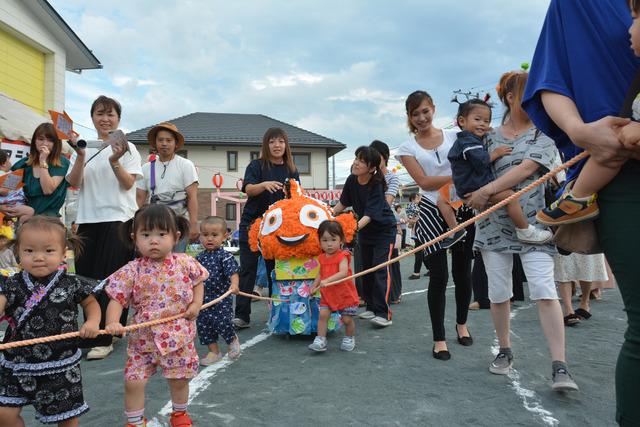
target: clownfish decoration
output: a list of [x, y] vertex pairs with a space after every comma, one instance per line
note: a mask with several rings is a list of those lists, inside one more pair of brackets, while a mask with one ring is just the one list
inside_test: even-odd
[[285, 198], [271, 205], [264, 214], [251, 225], [249, 232], [249, 242], [251, 249], [256, 253], [259, 249], [265, 259], [309, 258], [321, 254], [321, 249], [317, 231], [320, 224], [326, 220], [334, 220], [341, 223], [346, 242], [352, 241], [357, 227], [356, 217], [351, 213], [341, 214], [334, 218], [328, 207], [320, 201], [303, 194], [301, 187], [297, 181], [291, 179], [285, 183]]

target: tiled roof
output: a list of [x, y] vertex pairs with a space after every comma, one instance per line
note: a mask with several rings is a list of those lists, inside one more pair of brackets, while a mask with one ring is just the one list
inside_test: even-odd
[[[182, 117], [166, 120], [176, 125], [185, 138], [185, 145], [222, 145], [259, 146], [266, 130], [271, 127], [279, 127], [285, 130], [293, 147], [308, 147], [327, 148], [330, 156], [346, 148], [345, 144], [260, 114], [241, 114], [196, 112]], [[153, 127], [150, 126], [127, 134], [128, 140], [134, 144], [147, 144], [147, 132]]]

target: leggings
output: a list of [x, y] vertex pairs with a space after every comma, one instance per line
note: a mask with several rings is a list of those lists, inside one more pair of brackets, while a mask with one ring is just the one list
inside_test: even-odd
[[[246, 293], [252, 293], [255, 287], [256, 283], [259, 253], [251, 251], [248, 241], [248, 232], [246, 228], [241, 228], [239, 234], [240, 261], [239, 284], [239, 290]], [[252, 298], [236, 295], [235, 317], [243, 320], [246, 322], [250, 322], [251, 306]], [[271, 274], [276, 263], [272, 260], [265, 260], [268, 282], [269, 295], [271, 295]]]
[[621, 426], [640, 426], [640, 406], [637, 401], [640, 394], [640, 269], [635, 246], [640, 236], [637, 220], [640, 216], [640, 194], [637, 190], [637, 184], [640, 180], [640, 164], [636, 161], [628, 161], [613, 181], [598, 194], [600, 213], [599, 220], [596, 222], [600, 241], [618, 284], [628, 320], [628, 326], [624, 336], [624, 341], [617, 361], [616, 372], [616, 419]]
[[[430, 274], [427, 296], [434, 341], [445, 341], [444, 319], [446, 300], [445, 293], [448, 281], [448, 273], [447, 250], [441, 250], [426, 257], [425, 262]], [[472, 248], [474, 237], [474, 228], [470, 227], [467, 231], [468, 234], [464, 241], [457, 244], [451, 249], [452, 267], [452, 274], [455, 287], [456, 313], [456, 323], [461, 325], [466, 324], [471, 295], [471, 263], [473, 256]]]

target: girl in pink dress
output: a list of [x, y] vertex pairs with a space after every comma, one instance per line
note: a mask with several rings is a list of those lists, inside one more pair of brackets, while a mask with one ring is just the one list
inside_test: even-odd
[[125, 369], [125, 413], [128, 419], [128, 426], [145, 426], [144, 411], [144, 392], [148, 378], [160, 368], [169, 385], [173, 406], [171, 426], [191, 426], [191, 420], [186, 412], [189, 392], [188, 380], [196, 375], [199, 361], [194, 344], [196, 330], [195, 321], [203, 300], [203, 281], [208, 278], [208, 271], [192, 257], [181, 253], [171, 253], [180, 236], [188, 234], [189, 224], [185, 218], [178, 216], [168, 207], [160, 204], [142, 206], [133, 219], [124, 224], [123, 234], [135, 244], [140, 257], [130, 262], [110, 276], [105, 290], [110, 298], [106, 316], [106, 330], [114, 335], [123, 333], [124, 329], [119, 321], [122, 310], [130, 305], [135, 309], [133, 325], [140, 323], [184, 313], [184, 318], [137, 330], [129, 333], [127, 353], [128, 357]]
[[345, 241], [344, 233], [339, 222], [328, 220], [321, 223], [318, 229], [321, 248], [323, 252], [318, 258], [320, 265], [320, 274], [316, 278], [311, 292], [315, 293], [320, 288], [321, 298], [319, 306], [319, 317], [316, 338], [308, 349], [319, 352], [327, 351], [327, 342], [326, 338], [328, 321], [331, 313], [336, 311], [340, 313], [341, 319], [345, 326], [345, 335], [339, 348], [344, 351], [352, 351], [355, 347], [355, 325], [353, 318], [357, 311], [359, 299], [354, 282], [350, 279], [334, 285], [327, 286], [328, 283], [342, 279], [352, 275], [350, 252], [341, 248]]

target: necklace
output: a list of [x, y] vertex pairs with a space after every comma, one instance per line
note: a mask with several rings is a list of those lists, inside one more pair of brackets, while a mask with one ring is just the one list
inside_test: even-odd
[[515, 125], [511, 120], [509, 123], [512, 130], [510, 131], [514, 138], [517, 138], [522, 134], [530, 129], [531, 125], [530, 121], [526, 126], [526, 127], [521, 130], [518, 131], [515, 126]]
[[168, 166], [173, 159], [173, 156], [166, 164], [160, 160], [161, 165], [163, 166], [163, 170], [160, 178], [163, 179], [164, 179], [167, 169]]

